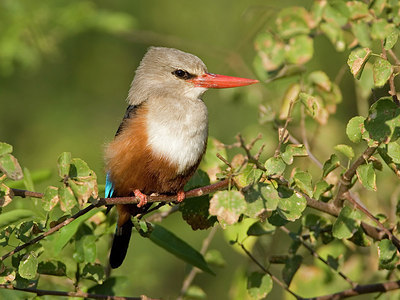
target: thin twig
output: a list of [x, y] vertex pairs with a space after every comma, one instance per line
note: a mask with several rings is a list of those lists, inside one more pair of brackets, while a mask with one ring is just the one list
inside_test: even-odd
[[295, 238], [288, 229], [284, 226], [279, 227], [279, 228], [291, 237], [294, 241], [298, 241], [316, 258], [325, 264], [346, 281], [350, 284], [353, 288], [357, 286], [357, 283], [354, 282], [343, 273], [333, 267], [323, 258], [305, 241], [302, 236], [298, 235], [297, 234]]
[[238, 243], [249, 258], [265, 273], [269, 275], [272, 279], [273, 280], [284, 289], [292, 295], [297, 299], [299, 300], [303, 300], [303, 298], [297, 295], [297, 294], [290, 290], [288, 286], [275, 276], [258, 261], [245, 247], [242, 243]]
[[281, 133], [279, 137], [278, 145], [274, 155], [276, 158], [280, 153], [280, 151], [283, 143], [285, 139], [285, 133], [287, 132], [287, 128], [291, 120], [291, 115], [294, 105], [296, 99], [292, 99], [289, 104], [289, 106], [287, 115], [285, 123], [283, 128], [281, 128]]
[[351, 181], [353, 177], [356, 173], [357, 168], [361, 165], [365, 163], [373, 154], [376, 150], [378, 148], [379, 144], [377, 144], [373, 146], [369, 146], [362, 154], [349, 168], [342, 176], [339, 182], [339, 186], [338, 191], [335, 198], [333, 202], [335, 206], [340, 207], [344, 206], [343, 205], [344, 195], [349, 189], [351, 184]]
[[[17, 247], [13, 250], [7, 253], [0, 258], [0, 261], [2, 261], [18, 252], [52, 234], [81, 216], [85, 214], [93, 209], [104, 205], [119, 204], [134, 204], [139, 202], [135, 197], [118, 197], [116, 198], [100, 198], [96, 203], [92, 204], [81, 210], [69, 218], [57, 225], [40, 235], [28, 242]], [[185, 193], [186, 198], [195, 197], [208, 194], [228, 187], [231, 179], [226, 179], [217, 183], [203, 187], [191, 190]], [[159, 195], [157, 196], [149, 196], [148, 202], [172, 202], [177, 200], [177, 195], [166, 196], [168, 195]], [[27, 190], [24, 194], [29, 194]]]
[[[201, 272], [198, 268], [192, 267], [191, 270], [184, 280], [183, 283], [178, 300], [183, 300], [185, 294], [193, 281], [197, 274]], [[208, 249], [211, 242], [214, 237], [218, 227], [214, 226], [210, 231], [208, 235], [204, 240], [200, 252], [203, 255], [205, 255]]]
[[21, 288], [8, 284], [0, 284], [0, 288], [4, 289], [15, 290], [36, 294], [38, 296], [42, 296], [49, 295], [53, 296], [74, 297], [87, 298], [96, 299], [119, 300], [155, 300], [154, 298], [150, 298], [146, 296], [134, 297], [130, 297], [112, 296], [108, 295], [92, 294], [79, 291], [77, 292], [66, 292], [62, 291], [44, 290], [33, 288]]
[[[321, 162], [314, 156], [309, 147], [308, 142], [307, 145], [305, 143], [304, 145], [306, 149], [308, 155], [311, 160], [321, 169], [323, 168], [323, 166]], [[289, 139], [291, 143], [296, 144], [300, 144], [300, 142], [289, 133]]]
[[248, 161], [255, 164], [259, 170], [266, 171], [266, 169], [262, 163], [255, 157], [250, 153], [251, 148], [248, 147], [245, 143], [242, 136], [239, 133], [237, 136], [238, 142], [239, 140], [240, 145], [245, 151], [248, 158]]
[[[392, 69], [392, 72], [389, 78], [389, 83], [390, 89], [389, 93], [392, 97], [394, 102], [397, 106], [400, 106], [400, 102], [397, 96], [397, 94], [394, 82], [394, 74]], [[383, 40], [381, 42], [382, 52], [382, 56], [386, 61], [387, 59], [387, 54], [386, 49], [385, 49]], [[397, 62], [397, 58], [392, 51], [392, 58], [393, 56], [396, 58], [396, 62]]]
[[371, 293], [385, 293], [389, 291], [395, 290], [400, 288], [400, 280], [394, 281], [382, 283], [359, 285], [354, 288], [346, 290], [336, 293], [328, 295], [316, 297], [315, 298], [305, 299], [306, 300], [335, 300], [347, 298]]

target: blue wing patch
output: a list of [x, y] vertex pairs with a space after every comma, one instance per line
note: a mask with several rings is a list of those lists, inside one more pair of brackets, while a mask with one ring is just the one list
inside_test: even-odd
[[111, 180], [110, 178], [110, 174], [108, 172], [106, 176], [105, 194], [105, 198], [109, 198], [113, 196], [114, 190], [114, 185]]

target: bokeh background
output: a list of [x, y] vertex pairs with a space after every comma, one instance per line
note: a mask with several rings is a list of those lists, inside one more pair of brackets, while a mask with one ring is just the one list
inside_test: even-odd
[[[98, 176], [100, 183], [104, 183], [103, 147], [112, 139], [126, 108], [125, 99], [136, 68], [149, 45], [173, 47], [198, 55], [205, 62], [211, 72], [234, 76], [256, 78], [252, 65], [255, 54], [253, 42], [256, 34], [268, 26], [280, 9], [292, 5], [302, 5], [308, 9], [313, 1], [265, 0], [231, 1], [227, 0], [177, 1], [131, 1], [127, 0], [109, 1], [57, 1], [1, 0], [0, 7], [0, 140], [14, 145], [14, 154], [21, 164], [42, 180], [35, 185], [38, 191], [57, 180], [56, 162], [60, 152], [69, 151], [75, 157], [84, 159]], [[265, 155], [270, 155], [276, 146], [277, 136], [271, 126], [260, 125], [258, 121], [259, 104], [279, 108], [283, 90], [291, 79], [239, 89], [209, 91], [203, 96], [210, 114], [210, 135], [227, 144], [235, 142], [235, 136], [239, 131], [247, 138], [254, 138], [261, 131], [267, 144]], [[113, 291], [118, 295], [145, 295], [174, 299], [178, 294], [188, 267], [184, 263], [147, 240], [135, 235], [127, 259], [122, 267], [112, 272], [119, 280]], [[316, 154], [324, 161], [329, 157], [332, 146], [346, 141], [343, 133], [347, 120], [359, 111], [365, 112], [365, 106], [356, 104], [352, 77], [345, 66], [347, 52], [338, 54], [325, 37], [317, 37], [314, 44], [315, 56], [306, 68], [324, 70], [332, 79], [341, 75], [340, 86], [345, 99], [338, 109], [338, 113], [322, 131], [328, 137]], [[226, 268], [216, 269], [217, 277], [201, 273], [194, 282], [203, 288], [211, 299], [227, 299], [237, 287], [232, 283], [251, 262], [226, 242], [226, 235], [219, 230], [211, 248], [218, 248], [226, 259]], [[207, 232], [193, 231], [176, 213], [162, 224], [198, 249]], [[289, 242], [288, 237], [276, 235], [265, 241], [264, 250], [278, 253]], [[283, 297], [279, 288], [274, 288], [271, 300]], [[98, 249], [103, 249], [105, 262], [107, 245], [100, 245]], [[52, 282], [43, 282], [43, 287], [51, 287]]]

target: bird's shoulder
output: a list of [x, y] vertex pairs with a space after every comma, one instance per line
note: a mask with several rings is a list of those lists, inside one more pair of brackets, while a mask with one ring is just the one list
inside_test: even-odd
[[128, 106], [125, 113], [123, 118], [116, 132], [115, 137], [119, 135], [125, 125], [126, 121], [134, 117], [136, 114], [141, 104], [136, 104], [138, 105], [128, 105]]

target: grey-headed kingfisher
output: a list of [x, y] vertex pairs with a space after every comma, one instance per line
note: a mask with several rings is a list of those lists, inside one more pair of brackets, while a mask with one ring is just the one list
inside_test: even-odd
[[131, 216], [146, 212], [151, 204], [146, 202], [149, 194], [176, 194], [178, 202], [185, 199], [183, 187], [194, 173], [199, 164], [206, 149], [208, 130], [208, 114], [206, 106], [200, 97], [209, 88], [228, 88], [255, 84], [257, 80], [220, 75], [208, 73], [205, 64], [197, 56], [175, 49], [160, 47], [151, 47], [141, 61], [132, 83], [127, 100], [129, 105], [113, 141], [108, 145], [105, 152], [107, 176], [106, 185], [106, 197], [130, 196], [134, 195], [140, 200], [139, 204], [123, 205], [116, 205], [118, 213], [117, 228], [114, 237], [109, 259], [112, 269], [121, 265], [126, 255], [132, 230]]

